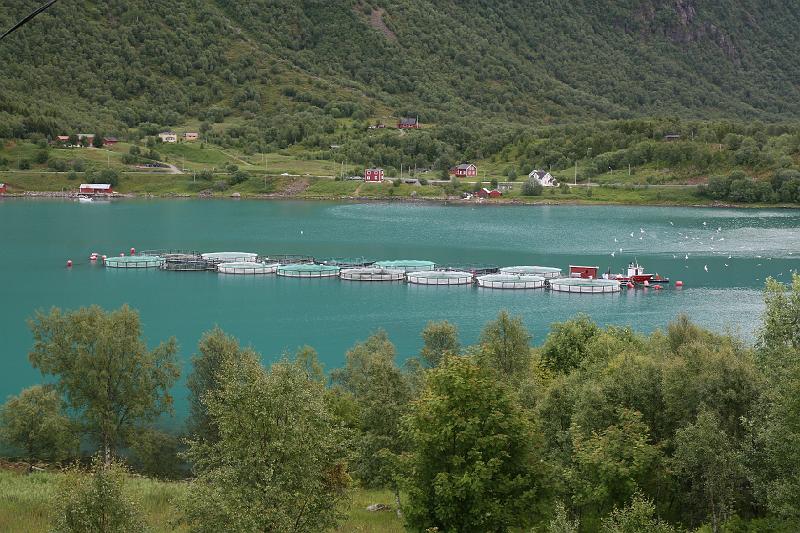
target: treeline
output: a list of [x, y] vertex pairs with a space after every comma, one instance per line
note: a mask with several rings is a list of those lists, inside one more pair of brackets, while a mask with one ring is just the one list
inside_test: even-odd
[[600, 327], [585, 316], [553, 325], [539, 348], [531, 348], [532, 337], [520, 320], [503, 312], [485, 326], [476, 345], [462, 346], [456, 328], [448, 322], [432, 322], [422, 331], [423, 349], [400, 366], [391, 340], [381, 330], [347, 351], [344, 365], [326, 375], [313, 348], [305, 347], [264, 368], [260, 355], [217, 328], [203, 335], [187, 379], [191, 412], [182, 438], [155, 429], [157, 419], [171, 412], [171, 391], [179, 376], [176, 341], [169, 340], [150, 350], [144, 345], [137, 313], [126, 307], [108, 313], [95, 306], [71, 312], [38, 313], [31, 322], [34, 341], [29, 360], [47, 380], [13, 397], [0, 409], [0, 437], [28, 460], [67, 461], [97, 449], [93, 482], [79, 475], [58, 503], [56, 516], [64, 531], [66, 522], [118, 510], [114, 516], [137, 524], [137, 507], [125, 497], [119, 462], [124, 459], [143, 474], [171, 478], [190, 477], [186, 499], [178, 503], [183, 523], [193, 531], [324, 531], [340, 522], [352, 486], [389, 488], [408, 529], [418, 531], [506, 531], [510, 528], [537, 531], [679, 531], [703, 526], [715, 531], [795, 531], [800, 525], [800, 402], [796, 393], [800, 375], [800, 276], [795, 274], [790, 287], [768, 279], [765, 294], [766, 309], [755, 346], [702, 329], [683, 317], [648, 336], [617, 326]]

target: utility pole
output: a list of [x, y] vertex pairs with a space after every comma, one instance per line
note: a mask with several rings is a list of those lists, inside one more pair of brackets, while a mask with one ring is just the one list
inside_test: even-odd
[[263, 153], [263, 160], [265, 172], [264, 175], [264, 188], [266, 191], [267, 187], [267, 162], [266, 153]]
[[575, 162], [574, 180], [574, 184], [576, 187], [577, 183], [577, 159]]

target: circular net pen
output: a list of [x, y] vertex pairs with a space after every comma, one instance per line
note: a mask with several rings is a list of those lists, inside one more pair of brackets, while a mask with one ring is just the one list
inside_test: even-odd
[[467, 285], [473, 283], [473, 276], [471, 272], [455, 271], [442, 271], [433, 270], [427, 271], [409, 272], [406, 276], [408, 283], [423, 285]]
[[351, 269], [367, 267], [372, 265], [376, 262], [363, 257], [347, 257], [343, 258], [328, 258], [314, 261], [320, 264], [326, 265], [337, 266], [343, 269]]
[[224, 274], [247, 275], [261, 275], [272, 274], [276, 272], [279, 265], [278, 263], [241, 262], [231, 262], [217, 265], [217, 272]]
[[587, 294], [609, 293], [620, 292], [621, 286], [619, 282], [615, 280], [599, 279], [567, 278], [561, 278], [549, 281], [549, 289], [553, 291], [562, 292]]
[[200, 258], [189, 256], [182, 257], [166, 258], [161, 268], [164, 270], [173, 271], [200, 271], [215, 270], [216, 265]]
[[470, 272], [476, 277], [491, 274], [495, 274], [499, 272], [499, 267], [495, 265], [479, 264], [450, 264], [446, 265], [441, 265], [436, 268], [438, 270], [450, 270], [455, 271]]
[[556, 279], [561, 277], [561, 268], [538, 266], [512, 266], [510, 267], [506, 267], [500, 268], [500, 273], [504, 274], [523, 275], [530, 275], [539, 276], [548, 279]]
[[143, 250], [136, 253], [136, 255], [145, 256], [157, 256], [165, 259], [176, 258], [200, 258], [200, 252], [191, 250], [173, 249], [155, 249], [151, 250]]
[[104, 263], [107, 268], [158, 268], [162, 266], [165, 260], [161, 257], [155, 256], [142, 256], [137, 255], [133, 256], [109, 257], [105, 259]]
[[393, 270], [401, 270], [405, 272], [410, 272], [433, 271], [436, 264], [430, 261], [414, 260], [392, 260], [390, 261], [379, 261], [373, 264], [375, 267]]
[[404, 280], [406, 274], [403, 270], [375, 268], [348, 268], [340, 271], [339, 275], [341, 279], [352, 281], [400, 281]]
[[545, 287], [545, 278], [540, 276], [526, 275], [500, 274], [492, 274], [488, 275], [477, 277], [477, 284], [481, 287], [495, 289], [537, 289]]
[[305, 278], [321, 278], [338, 277], [340, 268], [335, 266], [303, 263], [301, 264], [296, 264], [280, 265], [277, 269], [277, 275], [286, 277]]
[[288, 254], [271, 254], [262, 258], [264, 262], [274, 263], [278, 263], [281, 265], [314, 263], [315, 261], [314, 257], [306, 255]]
[[213, 252], [211, 253], [204, 253], [200, 255], [202, 259], [212, 264], [216, 264], [238, 262], [256, 262], [259, 254], [247, 252]]

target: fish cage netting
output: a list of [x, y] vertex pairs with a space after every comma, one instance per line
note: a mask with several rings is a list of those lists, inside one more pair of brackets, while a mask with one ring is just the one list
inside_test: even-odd
[[538, 266], [512, 266], [510, 267], [504, 267], [499, 270], [501, 274], [528, 275], [540, 276], [546, 279], [556, 279], [561, 277], [561, 268]]
[[146, 250], [138, 251], [135, 255], [144, 256], [157, 256], [166, 259], [173, 258], [200, 258], [201, 255], [199, 251], [178, 249], [155, 249], [151, 250]]
[[401, 270], [408, 272], [433, 271], [435, 267], [435, 263], [430, 261], [418, 260], [387, 260], [374, 263], [375, 267], [394, 270]]
[[106, 267], [111, 268], [157, 268], [162, 266], [164, 262], [163, 258], [156, 256], [145, 256], [136, 255], [132, 256], [109, 257], [105, 259], [104, 263]]
[[536, 289], [545, 287], [545, 278], [541, 276], [525, 275], [499, 274], [492, 274], [488, 275], [477, 277], [477, 284], [481, 287], [496, 289]]
[[205, 253], [201, 254], [201, 258], [209, 262], [218, 264], [222, 263], [241, 262], [255, 262], [258, 258], [258, 254], [249, 252], [213, 252], [209, 253]]
[[315, 262], [325, 265], [337, 266], [341, 268], [346, 269], [369, 267], [375, 263], [375, 261], [362, 257], [345, 257], [341, 258], [332, 258], [316, 259]]
[[444, 271], [433, 270], [427, 271], [409, 272], [406, 276], [408, 282], [413, 284], [432, 285], [464, 285], [473, 283], [473, 276], [471, 272], [453, 271]]
[[269, 263], [251, 262], [238, 262], [222, 263], [217, 266], [217, 272], [224, 274], [251, 275], [259, 275], [272, 274], [276, 272], [279, 265], [278, 263]]
[[615, 280], [599, 279], [569, 278], [561, 278], [549, 281], [549, 289], [553, 291], [575, 293], [606, 293], [621, 292], [621, 283]]
[[335, 277], [339, 275], [339, 267], [327, 265], [322, 265], [305, 263], [297, 264], [280, 265], [277, 269], [277, 274], [280, 276], [302, 278], [314, 278]]
[[448, 264], [446, 265], [437, 265], [436, 270], [447, 270], [454, 271], [469, 272], [473, 274], [473, 276], [479, 276], [498, 273], [500, 268], [496, 265], [478, 264]]
[[280, 265], [299, 264], [314, 263], [315, 261], [313, 256], [294, 254], [271, 254], [262, 257], [262, 261], [266, 263], [279, 263]]
[[198, 271], [215, 270], [215, 264], [197, 257], [187, 256], [180, 257], [166, 258], [161, 268], [164, 270], [173, 271]]
[[344, 280], [357, 281], [402, 281], [405, 277], [405, 271], [396, 269], [370, 268], [348, 268], [340, 271], [340, 278]]

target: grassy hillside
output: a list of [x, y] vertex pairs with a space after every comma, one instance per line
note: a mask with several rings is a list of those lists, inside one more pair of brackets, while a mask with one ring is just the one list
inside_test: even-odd
[[[537, 124], [664, 114], [700, 117], [760, 118], [770, 120], [800, 117], [800, 66], [793, 59], [800, 51], [800, 42], [792, 37], [800, 15], [789, 1], [726, 0], [719, 2], [649, 0], [632, 4], [606, 0], [560, 1], [526, 0], [435, 2], [429, 0], [320, 2], [313, 0], [177, 0], [170, 2], [111, 0], [99, 3], [81, 1], [58, 4], [0, 45], [4, 75], [0, 80], [0, 137], [17, 137], [34, 132], [52, 135], [67, 129], [121, 131], [144, 124], [169, 125], [233, 120], [243, 132], [254, 127], [265, 141], [289, 144], [312, 129], [326, 130], [336, 118], [387, 119], [402, 114], [418, 114], [425, 124], [457, 119]], [[38, 0], [1, 0], [0, 26], [6, 27], [38, 4]], [[295, 131], [283, 131], [290, 121]]]

